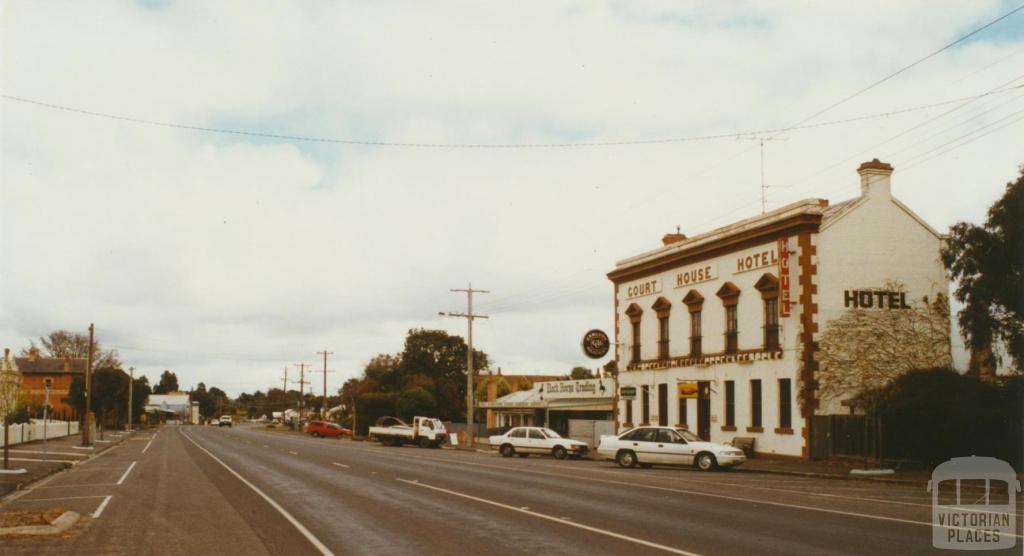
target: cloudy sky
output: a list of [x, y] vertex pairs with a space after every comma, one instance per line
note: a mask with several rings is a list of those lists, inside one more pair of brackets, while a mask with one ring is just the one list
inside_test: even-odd
[[[11, 0], [0, 5], [0, 315], [0, 341], [15, 350], [59, 327], [83, 332], [94, 321], [100, 341], [153, 380], [163, 368], [175, 370], [186, 388], [202, 380], [234, 394], [278, 385], [286, 365], [321, 361], [315, 352], [329, 349], [332, 390], [378, 353], [400, 352], [406, 330], [426, 326], [464, 335], [465, 320], [438, 317], [438, 311], [465, 311], [465, 296], [448, 290], [472, 285], [492, 292], [477, 296], [476, 345], [507, 373], [562, 373], [585, 361], [577, 346], [584, 330], [612, 327], [612, 287], [605, 277], [616, 261], [654, 247], [677, 226], [690, 235], [761, 212], [758, 135], [773, 137], [764, 150], [769, 209], [810, 196], [840, 201], [858, 194], [857, 164], [874, 156], [894, 164], [893, 192], [940, 231], [959, 220], [980, 221], [1024, 157], [1024, 57], [1024, 11], [1020, 11], [860, 94], [854, 94], [1013, 10], [1020, 2], [508, 2], [504, 3], [173, 1], [45, 2]], [[776, 133], [761, 132], [802, 123], [825, 125]], [[191, 128], [243, 131], [251, 134], [209, 132]]]

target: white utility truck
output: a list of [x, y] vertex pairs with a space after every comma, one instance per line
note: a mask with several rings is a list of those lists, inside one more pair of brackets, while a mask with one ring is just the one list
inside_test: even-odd
[[437, 419], [418, 416], [414, 417], [412, 426], [395, 417], [385, 416], [378, 419], [375, 424], [369, 428], [369, 436], [379, 440], [383, 445], [398, 446], [407, 443], [414, 443], [424, 448], [438, 448], [447, 440], [447, 432], [443, 423]]

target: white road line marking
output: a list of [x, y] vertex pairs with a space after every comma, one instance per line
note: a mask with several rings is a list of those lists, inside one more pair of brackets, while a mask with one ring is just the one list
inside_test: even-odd
[[94, 518], [99, 518], [102, 513], [112, 497], [112, 495], [105, 496], [105, 498], [93, 513], [92, 516]]
[[110, 496], [104, 495], [97, 495], [93, 496], [77, 496], [67, 497], [51, 498], [29, 499], [31, 498], [20, 499], [19, 502], [33, 502], [56, 501], [82, 499], [105, 498]]
[[[751, 503], [826, 513], [877, 520], [933, 527], [939, 527], [939, 525], [929, 522], [843, 511], [812, 506], [746, 498], [691, 490], [663, 487], [639, 483], [596, 478], [590, 478], [589, 481], [671, 492]], [[518, 471], [522, 471], [526, 468], [516, 468], [467, 462], [456, 462], [452, 460], [413, 455], [406, 455], [406, 457], [449, 463], [456, 463], [476, 466]], [[578, 478], [571, 475], [531, 470], [530, 473], [559, 477]], [[1013, 535], [1018, 538], [1024, 538], [1024, 535]]]
[[398, 478], [396, 480], [412, 485], [433, 490], [483, 503], [569, 526], [578, 528], [656, 549], [686, 556], [700, 556], [695, 553], [663, 545], [637, 538], [569, 521], [567, 517], [556, 517], [470, 495], [414, 481]]
[[121, 477], [116, 484], [119, 485], [123, 484], [126, 479], [130, 473], [137, 463], [137, 461], [133, 461], [130, 466], [126, 469], [124, 473]]
[[263, 448], [269, 448], [269, 446], [267, 445], [263, 445]]
[[332, 466], [333, 465], [347, 469], [351, 466], [336, 462], [332, 462]]
[[293, 451], [288, 451], [288, 453], [294, 455], [298, 455], [297, 452]]
[[71, 448], [75, 449], [84, 450], [94, 450], [94, 446], [71, 446]]
[[101, 457], [112, 451], [113, 451], [120, 447], [120, 445], [115, 445], [105, 450], [100, 452], [81, 462], [77, 465], [84, 465]]
[[322, 555], [327, 556], [335, 556], [332, 552], [303, 525], [281, 506], [256, 486], [247, 480], [208, 450], [200, 445], [188, 435], [178, 430], [188, 440], [222, 466], [243, 483], [254, 491], [266, 501], [283, 516], [312, 544], [317, 548]]
[[49, 458], [50, 459], [44, 460], [41, 458], [24, 458], [8, 457], [9, 461], [41, 462], [45, 461], [61, 463], [77, 464], [82, 460], [61, 460]]
[[53, 485], [47, 486], [38, 486], [31, 490], [45, 489], [66, 488], [86, 487], [103, 486], [117, 486], [113, 483], [85, 483], [83, 484]]
[[149, 440], [146, 445], [141, 452], [142, 453], [144, 454], [148, 450], [150, 446], [153, 442], [155, 438], [154, 434]]
[[[88, 456], [86, 454], [72, 452], [52, 451], [46, 451], [50, 455], [65, 455], [79, 457], [83, 458]], [[8, 452], [15, 453], [21, 453], [42, 454], [45, 452], [41, 450], [31, 450], [17, 449], [11, 448]]]

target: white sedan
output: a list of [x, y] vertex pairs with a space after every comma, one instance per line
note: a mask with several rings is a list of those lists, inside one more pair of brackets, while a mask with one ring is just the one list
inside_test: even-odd
[[638, 427], [624, 432], [617, 436], [609, 435], [602, 436], [598, 448], [598, 453], [602, 458], [613, 460], [624, 468], [631, 468], [639, 465], [644, 468], [657, 464], [692, 465], [703, 471], [709, 471], [719, 467], [730, 467], [742, 464], [746, 459], [744, 452], [732, 446], [704, 441], [687, 430], [668, 427]]
[[576, 458], [584, 456], [588, 450], [588, 445], [583, 442], [561, 437], [558, 433], [550, 429], [541, 427], [517, 427], [511, 429], [504, 434], [489, 437], [491, 447], [498, 450], [503, 457], [510, 457], [517, 455], [524, 458], [532, 454], [550, 454], [557, 459], [564, 459], [569, 456]]

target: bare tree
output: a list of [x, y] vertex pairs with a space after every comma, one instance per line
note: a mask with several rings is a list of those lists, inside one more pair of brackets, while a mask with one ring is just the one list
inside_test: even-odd
[[[30, 348], [22, 349], [21, 356], [27, 356], [32, 348], [40, 349], [44, 356], [49, 357], [61, 358], [65, 356], [83, 359], [88, 357], [89, 338], [88, 334], [82, 334], [64, 330], [57, 330], [44, 337], [39, 338], [39, 347], [35, 342], [30, 340]], [[95, 340], [94, 345], [93, 364], [95, 368], [121, 368], [121, 363], [116, 349], [105, 350], [101, 347], [99, 342]]]
[[[949, 304], [946, 296], [940, 293], [931, 303], [926, 298], [913, 304], [909, 309], [850, 309], [842, 316], [828, 323], [819, 343], [817, 380], [819, 397], [824, 400], [834, 400], [842, 396], [855, 395], [884, 386], [897, 377], [911, 369], [951, 367]], [[887, 286], [888, 291], [904, 291], [903, 285], [893, 283]]]

